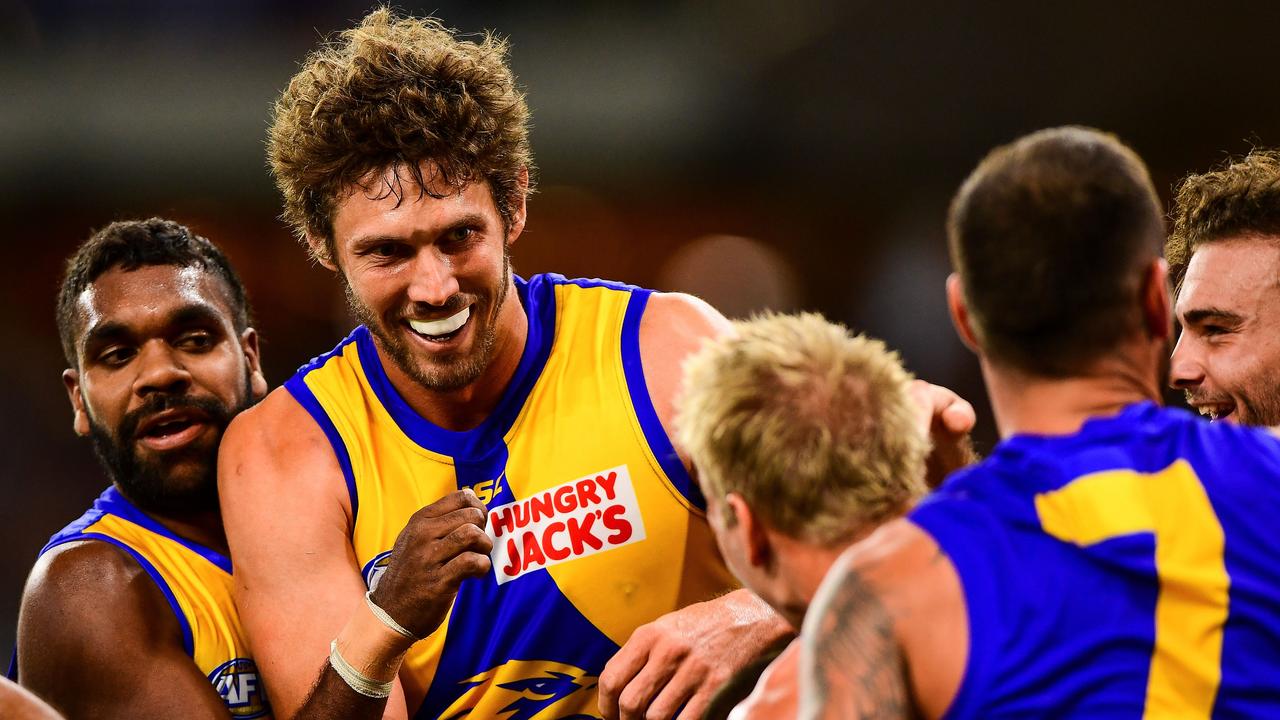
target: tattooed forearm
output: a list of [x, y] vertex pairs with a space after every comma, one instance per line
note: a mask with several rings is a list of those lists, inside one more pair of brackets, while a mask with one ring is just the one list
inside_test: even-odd
[[894, 636], [891, 618], [875, 594], [852, 569], [838, 567], [832, 571], [840, 574], [824, 584], [813, 604], [802, 635], [801, 718], [857, 718], [861, 720], [886, 720], [912, 717], [907, 695], [902, 658]]

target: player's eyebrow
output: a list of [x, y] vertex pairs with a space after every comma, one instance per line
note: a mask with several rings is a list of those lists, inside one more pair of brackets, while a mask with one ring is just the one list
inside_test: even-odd
[[[413, 235], [426, 234], [432, 239], [457, 229], [467, 227], [485, 227], [489, 221], [482, 213], [466, 213], [437, 228], [433, 228], [413, 233]], [[374, 233], [369, 235], [357, 236], [350, 241], [349, 247], [356, 251], [370, 248], [384, 242], [403, 243], [412, 240], [412, 235], [408, 237], [381, 233]]]
[[200, 303], [192, 303], [183, 306], [172, 313], [168, 319], [167, 324], [171, 326], [181, 326], [197, 324], [220, 324], [223, 318], [222, 314], [208, 304]]
[[1189, 310], [1182, 314], [1181, 319], [1182, 324], [1199, 324], [1209, 320], [1215, 320], [1227, 323], [1241, 323], [1244, 318], [1239, 314], [1235, 312], [1218, 308], [1209, 307]]
[[[221, 313], [210, 305], [203, 303], [189, 303], [173, 311], [165, 320], [166, 327], [180, 327], [192, 325], [219, 325], [222, 319]], [[94, 326], [87, 331], [83, 340], [83, 348], [88, 348], [118, 340], [127, 339], [134, 337], [134, 329], [127, 324], [118, 321], [108, 320]]]
[[131, 337], [132, 333], [129, 327], [123, 323], [112, 321], [107, 321], [98, 324], [91, 328], [84, 336], [82, 346], [87, 349], [93, 346]]

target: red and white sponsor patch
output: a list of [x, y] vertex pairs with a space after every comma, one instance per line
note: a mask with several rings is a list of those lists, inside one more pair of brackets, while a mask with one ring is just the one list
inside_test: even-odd
[[646, 539], [639, 505], [627, 468], [623, 465], [571, 481], [520, 500], [488, 510], [487, 532], [494, 542], [491, 558], [497, 582], [503, 584], [532, 571], [606, 551]]

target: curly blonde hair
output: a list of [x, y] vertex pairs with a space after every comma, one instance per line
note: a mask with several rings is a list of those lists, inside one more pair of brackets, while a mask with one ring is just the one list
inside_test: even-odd
[[704, 493], [721, 501], [727, 493], [736, 493], [772, 527], [794, 538], [825, 545], [843, 541], [908, 509], [926, 490], [924, 478], [929, 441], [919, 424], [910, 392], [912, 377], [881, 341], [854, 334], [814, 313], [795, 315], [768, 314], [734, 324], [733, 332], [705, 346], [687, 362], [677, 420], [677, 436], [694, 461]]
[[[399, 17], [382, 7], [310, 54], [274, 106], [268, 142], [268, 161], [284, 200], [283, 218], [299, 236], [324, 239], [323, 248], [313, 249], [321, 260], [333, 259], [332, 220], [337, 204], [354, 185], [369, 190], [369, 175], [392, 170], [398, 182], [406, 171], [421, 193], [441, 196], [427, 189], [440, 182], [457, 191], [472, 182], [486, 181], [505, 226], [510, 227], [515, 206], [531, 187], [534, 168], [528, 142], [529, 110], [507, 62], [508, 43], [488, 32], [477, 41], [462, 40], [434, 18]], [[400, 195], [399, 182], [389, 183], [385, 192]], [[423, 178], [422, 164], [429, 164], [433, 175]], [[530, 185], [522, 185], [520, 176], [527, 171]]]
[[1173, 206], [1173, 230], [1165, 245], [1165, 253], [1175, 291], [1179, 290], [1188, 265], [1198, 246], [1204, 243], [1242, 235], [1280, 235], [1280, 150], [1255, 149], [1242, 158], [1230, 160], [1217, 169], [1201, 174], [1193, 174], [1184, 179], [1177, 189]]

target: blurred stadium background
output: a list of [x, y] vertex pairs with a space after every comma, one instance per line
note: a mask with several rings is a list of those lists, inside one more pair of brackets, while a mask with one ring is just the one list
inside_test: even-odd
[[[1164, 196], [1181, 175], [1257, 145], [1280, 143], [1273, 36], [1280, 14], [1275, 3], [902, 3], [823, 0], [666, 2], [441, 2], [396, 6], [417, 13], [434, 12], [461, 31], [495, 30], [511, 39], [512, 61], [534, 111], [533, 149], [542, 174], [526, 232], [514, 249], [516, 270], [605, 277], [700, 294], [735, 317], [763, 308], [815, 309], [889, 341], [918, 375], [957, 389], [980, 408], [979, 445], [988, 448], [995, 439], [976, 364], [953, 337], [942, 300], [947, 262], [942, 224], [950, 194], [987, 148], [1039, 127], [1080, 122], [1117, 132], [1147, 159]], [[182, 221], [226, 248], [250, 289], [273, 386], [350, 329], [337, 283], [307, 260], [282, 223], [262, 152], [269, 105], [317, 38], [350, 25], [372, 7], [363, 2], [10, 0], [0, 4], [0, 228], [0, 363], [0, 529], [0, 652], [9, 657], [22, 581], [45, 538], [82, 512], [105, 484], [88, 446], [71, 433], [52, 309], [62, 261], [88, 233], [112, 220], [162, 215]]]

